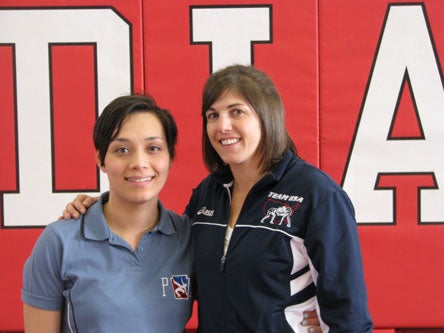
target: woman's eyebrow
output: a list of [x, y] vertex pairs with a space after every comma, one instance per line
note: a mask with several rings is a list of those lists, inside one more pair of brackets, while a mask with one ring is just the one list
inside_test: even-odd
[[[164, 141], [165, 139], [163, 137], [159, 136], [150, 136], [145, 138], [144, 137], [144, 141], [153, 141], [160, 140]], [[131, 141], [130, 139], [123, 137], [118, 137], [114, 139], [113, 142], [127, 142]]]
[[[241, 106], [248, 106], [248, 105], [238, 102], [240, 103], [235, 103], [227, 105], [227, 108], [229, 108]], [[217, 111], [214, 107], [210, 107], [206, 112], [211, 111]]]

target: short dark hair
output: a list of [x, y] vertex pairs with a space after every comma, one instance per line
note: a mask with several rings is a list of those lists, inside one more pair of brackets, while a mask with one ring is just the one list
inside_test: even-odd
[[101, 165], [104, 165], [105, 158], [109, 145], [119, 133], [123, 122], [128, 115], [138, 112], [146, 112], [151, 113], [157, 117], [161, 123], [166, 137], [169, 154], [171, 161], [175, 158], [175, 147], [177, 140], [177, 126], [174, 119], [168, 110], [158, 107], [153, 97], [147, 94], [132, 94], [118, 97], [109, 103], [104, 109], [96, 121], [93, 131], [93, 139], [94, 145], [99, 153]]
[[283, 158], [288, 149], [297, 155], [297, 152], [295, 145], [288, 133], [285, 127], [285, 110], [282, 100], [278, 91], [271, 79], [263, 72], [252, 66], [236, 65], [231, 65], [211, 74], [207, 80], [204, 87], [202, 97], [202, 144], [203, 158], [207, 169], [211, 172], [225, 172], [228, 168], [212, 146], [206, 128], [207, 122], [206, 113], [217, 99], [218, 99], [226, 92], [231, 92], [246, 100], [253, 108], [258, 115], [260, 120], [262, 134], [257, 153], [261, 153], [261, 171], [268, 172]]

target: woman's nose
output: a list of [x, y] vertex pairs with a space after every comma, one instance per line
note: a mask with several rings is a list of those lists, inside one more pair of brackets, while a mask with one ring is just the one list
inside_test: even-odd
[[144, 152], [139, 151], [135, 151], [132, 156], [130, 163], [130, 168], [139, 169], [141, 169], [146, 168], [149, 163], [148, 157], [146, 153]]
[[232, 125], [231, 120], [228, 115], [223, 114], [219, 116], [218, 123], [218, 129], [220, 132], [224, 132], [228, 131], [232, 129]]

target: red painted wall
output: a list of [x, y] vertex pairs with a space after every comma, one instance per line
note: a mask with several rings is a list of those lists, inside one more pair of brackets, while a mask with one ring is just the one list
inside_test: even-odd
[[[444, 2], [438, 0], [390, 2], [386, 0], [349, 0], [191, 1], [136, 0], [63, 1], [2, 0], [0, 8], [0, 139], [4, 144], [0, 152], [0, 248], [2, 309], [0, 313], [0, 330], [22, 330], [20, 291], [22, 267], [44, 225], [57, 218], [67, 201], [79, 192], [97, 192], [101, 189], [92, 154], [91, 129], [96, 114], [117, 94], [145, 90], [154, 95], [159, 104], [171, 110], [180, 126], [177, 157], [161, 197], [165, 205], [179, 212], [184, 209], [192, 189], [206, 173], [201, 158], [200, 135], [201, 131], [200, 96], [203, 83], [211, 71], [233, 62], [251, 63], [267, 72], [279, 87], [286, 106], [288, 128], [302, 157], [325, 170], [350, 193], [357, 212], [371, 312], [377, 328], [444, 327], [444, 312], [440, 303], [444, 296], [444, 266], [440, 255], [444, 249], [444, 213], [440, 190], [444, 181], [444, 159], [441, 152], [444, 99], [441, 64], [444, 52]], [[48, 17], [63, 17], [60, 24]], [[196, 327], [196, 315], [188, 326]], [[231, 20], [231, 15], [239, 15], [243, 19]], [[20, 24], [25, 17], [31, 24]], [[239, 31], [253, 33], [251, 38]]]

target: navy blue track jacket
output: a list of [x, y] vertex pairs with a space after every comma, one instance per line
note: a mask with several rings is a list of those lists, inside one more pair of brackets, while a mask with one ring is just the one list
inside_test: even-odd
[[246, 198], [231, 238], [226, 256], [223, 256], [223, 247], [230, 209], [230, 193], [232, 177], [213, 174], [204, 179], [194, 191], [185, 212], [193, 221], [194, 252], [199, 310], [199, 333], [294, 332], [307, 331], [300, 326], [303, 311], [316, 309], [320, 315], [323, 330], [333, 332], [372, 332], [372, 322], [368, 310], [361, 255], [353, 207], [346, 193], [325, 173], [288, 152], [286, 156], [273, 171], [256, 183]]

